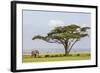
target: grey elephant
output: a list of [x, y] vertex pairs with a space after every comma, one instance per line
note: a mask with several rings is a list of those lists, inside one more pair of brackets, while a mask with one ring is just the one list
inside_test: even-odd
[[33, 50], [31, 53], [31, 57], [34, 57], [35, 58], [39, 56], [39, 51], [37, 50]]

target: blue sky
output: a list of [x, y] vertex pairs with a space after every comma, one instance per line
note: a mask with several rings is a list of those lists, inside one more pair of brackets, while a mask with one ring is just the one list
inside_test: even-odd
[[[33, 36], [38, 35], [45, 35], [56, 26], [59, 26], [71, 24], [77, 24], [81, 26], [89, 26], [90, 28], [91, 24], [91, 14], [89, 13], [83, 13], [67, 12], [62, 12], [46, 11], [37, 11], [27, 10], [23, 10], [23, 48], [24, 52], [26, 50], [38, 49], [41, 52], [47, 52], [47, 51], [51, 52], [59, 50], [64, 51], [63, 45], [55, 43], [48, 43], [44, 41], [40, 40], [34, 40], [33, 42], [32, 38]], [[91, 35], [90, 37], [86, 37], [82, 39], [80, 40], [82, 41], [77, 42], [75, 46], [74, 46], [72, 50], [77, 50], [75, 51], [82, 50], [90, 50], [90, 48], [91, 44], [90, 46]], [[90, 32], [89, 33], [90, 35]]]

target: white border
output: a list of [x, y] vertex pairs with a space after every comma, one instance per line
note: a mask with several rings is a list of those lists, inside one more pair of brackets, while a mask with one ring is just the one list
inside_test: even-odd
[[[17, 26], [16, 24], [17, 28], [17, 42], [16, 40], [17, 46], [16, 44], [17, 48], [16, 47], [17, 51], [17, 70], [26, 69], [33, 69], [44, 68], [59, 67], [65, 67], [78, 66], [93, 65], [95, 65], [96, 61], [95, 63], [96, 60], [95, 59], [96, 56], [95, 45], [96, 47], [95, 42], [96, 35], [95, 31], [96, 33], [95, 29], [96, 25], [95, 22], [96, 24], [95, 17], [96, 14], [95, 11], [96, 13], [95, 9], [89, 8], [85, 8], [77, 7], [79, 8], [73, 7], [67, 7], [67, 6], [65, 7], [53, 6], [37, 5], [20, 4], [17, 4], [17, 16], [16, 14], [17, 18]], [[22, 9], [37, 10], [42, 10], [57, 11], [63, 11], [78, 12], [86, 12], [91, 13], [91, 32], [92, 30], [91, 35], [91, 48], [92, 46], [91, 51], [91, 60], [87, 60], [75, 61], [68, 61], [52, 62], [44, 62], [40, 63], [42, 62], [38, 63], [22, 63]]]

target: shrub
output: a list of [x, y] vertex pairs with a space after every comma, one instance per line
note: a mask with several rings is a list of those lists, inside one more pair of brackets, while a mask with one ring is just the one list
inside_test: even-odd
[[90, 56], [90, 54], [87, 55]]
[[52, 57], [54, 57], [54, 55], [49, 56]]
[[51, 55], [51, 57], [59, 57], [59, 55]]
[[80, 56], [79, 52], [77, 55], [78, 56]]
[[50, 55], [45, 55], [45, 57], [50, 57]]
[[67, 56], [65, 54], [62, 56]]
[[64, 55], [60, 54], [59, 57], [62, 57]]
[[59, 55], [55, 55], [55, 57], [59, 57]]
[[38, 56], [38, 58], [42, 58], [42, 56]]

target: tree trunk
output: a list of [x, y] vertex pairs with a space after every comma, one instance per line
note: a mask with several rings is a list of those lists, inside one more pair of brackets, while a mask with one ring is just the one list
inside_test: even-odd
[[64, 45], [65, 51], [65, 55], [68, 55], [68, 40], [69, 39], [65, 40], [65, 47]]
[[68, 47], [67, 46], [63, 47], [65, 48], [65, 54], [67, 57], [68, 53]]

